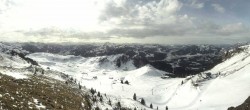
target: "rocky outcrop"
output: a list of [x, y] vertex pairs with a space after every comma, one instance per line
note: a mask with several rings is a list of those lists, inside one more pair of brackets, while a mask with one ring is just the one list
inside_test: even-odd
[[236, 107], [231, 107], [227, 109], [229, 110], [250, 110], [250, 97], [248, 97], [243, 104], [240, 105]]
[[13, 55], [11, 56], [17, 55], [21, 58], [27, 62], [32, 64], [33, 65], [39, 66], [38, 65], [38, 63], [34, 60], [30, 58], [24, 56], [26, 55], [24, 53], [20, 53], [13, 50], [12, 50], [10, 54]]

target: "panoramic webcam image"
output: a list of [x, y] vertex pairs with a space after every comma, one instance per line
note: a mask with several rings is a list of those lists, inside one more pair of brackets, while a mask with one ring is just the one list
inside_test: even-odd
[[0, 110], [250, 110], [250, 0], [0, 0]]

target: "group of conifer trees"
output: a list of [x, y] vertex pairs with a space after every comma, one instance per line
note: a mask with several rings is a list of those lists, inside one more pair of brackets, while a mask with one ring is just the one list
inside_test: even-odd
[[[145, 106], [146, 106], [146, 102], [145, 102], [144, 98], [141, 98], [140, 103]], [[137, 98], [136, 93], [134, 93], [133, 97], [134, 98], [132, 99], [137, 101]], [[152, 102], [149, 107], [152, 109], [154, 108]], [[168, 110], [168, 106], [166, 106], [166, 110]], [[158, 106], [155, 108], [158, 110]], [[134, 109], [136, 110], [136, 108]]]

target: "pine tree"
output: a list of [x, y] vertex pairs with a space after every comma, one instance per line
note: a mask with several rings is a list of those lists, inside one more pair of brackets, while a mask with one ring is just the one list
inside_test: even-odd
[[93, 95], [97, 92], [92, 88], [91, 87], [90, 91], [92, 94]]
[[100, 110], [100, 108], [98, 107], [96, 107], [95, 110]]
[[101, 96], [99, 91], [97, 94], [98, 98], [99, 97]]
[[181, 84], [182, 85], [185, 83], [182, 81]]
[[83, 88], [82, 87], [79, 82], [79, 89]]
[[34, 75], [38, 74], [37, 73], [37, 69], [35, 67]]
[[168, 110], [168, 106], [166, 106], [166, 110]]
[[119, 101], [117, 104], [118, 109], [119, 108], [121, 108], [121, 103]]
[[142, 97], [141, 102], [142, 103], [140, 104], [145, 105], [145, 101]]
[[111, 101], [109, 98], [108, 104], [111, 106], [112, 106]]
[[100, 100], [100, 102], [103, 102], [103, 97], [101, 95]]
[[157, 105], [157, 110], [158, 110], [158, 106]]
[[133, 98], [135, 100], [137, 100], [136, 93], [134, 93]]
[[129, 86], [129, 83], [126, 79], [125, 84], [128, 84]]
[[151, 102], [150, 107], [151, 108], [153, 109], [153, 106]]
[[121, 84], [123, 84], [123, 80], [121, 80]]

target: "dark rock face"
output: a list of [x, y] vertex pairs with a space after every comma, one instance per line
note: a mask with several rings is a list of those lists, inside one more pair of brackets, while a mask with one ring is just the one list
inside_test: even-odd
[[[108, 43], [102, 44], [93, 44], [71, 45], [49, 44], [36, 44], [28, 43], [26, 44], [22, 44], [22, 48], [32, 53], [35, 52], [46, 52], [67, 55], [69, 54], [78, 56], [79, 55], [85, 57], [89, 57], [104, 56], [122, 54], [122, 56], [117, 59], [115, 63], [118, 68], [124, 63], [128, 61], [132, 60], [136, 68], [138, 68], [143, 66], [149, 64], [156, 68], [167, 72], [174, 73], [176, 77], [184, 77], [191, 74], [196, 74], [202, 71], [210, 69], [214, 66], [222, 61], [222, 49], [226, 46], [202, 45], [178, 45], [174, 46], [152, 45], [146, 45], [132, 44], [128, 45], [124, 44], [112, 44]], [[101, 62], [105, 61], [105, 59], [102, 59]]]
[[248, 97], [243, 104], [240, 105], [236, 107], [231, 107], [227, 109], [229, 110], [250, 110], [250, 97]]
[[116, 65], [117, 67], [121, 67], [121, 65], [129, 61], [129, 56], [125, 55], [123, 55], [116, 60]]

